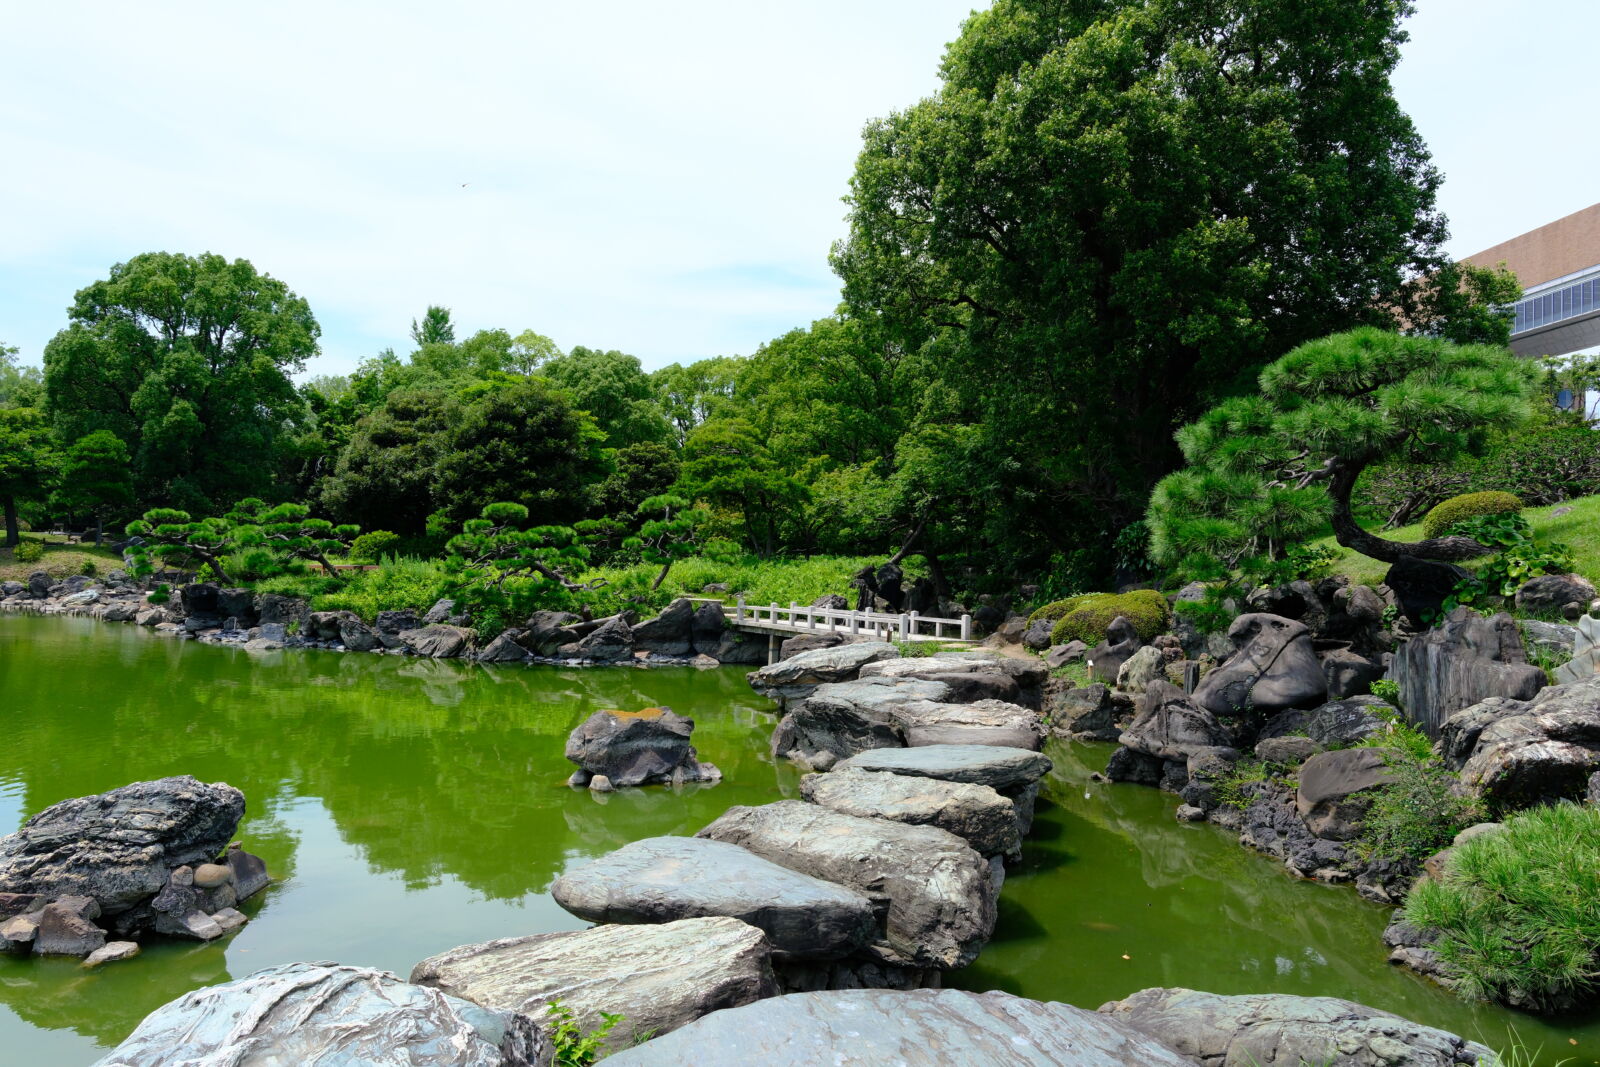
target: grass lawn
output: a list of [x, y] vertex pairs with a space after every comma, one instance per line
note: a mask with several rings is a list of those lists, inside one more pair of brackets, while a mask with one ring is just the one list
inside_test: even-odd
[[[1572, 551], [1577, 573], [1600, 586], [1600, 496], [1589, 496], [1550, 506], [1528, 509], [1523, 513], [1531, 524], [1535, 537], [1541, 541], [1565, 543]], [[1331, 547], [1340, 553], [1332, 572], [1347, 576], [1354, 582], [1376, 585], [1382, 581], [1390, 565], [1337, 546], [1331, 535], [1314, 543]], [[1403, 542], [1415, 542], [1423, 539], [1422, 527], [1420, 523], [1385, 531], [1374, 525], [1367, 527], [1385, 539]], [[1475, 569], [1480, 560], [1463, 563], [1469, 569]]]
[[91, 545], [52, 543], [36, 533], [22, 533], [23, 541], [45, 541], [45, 556], [37, 562], [21, 562], [16, 560], [14, 550], [0, 547], [0, 581], [26, 581], [30, 574], [41, 569], [57, 578], [63, 578], [84, 572], [84, 563], [94, 563], [97, 574], [104, 575], [123, 566], [120, 554], [106, 548], [96, 549]]

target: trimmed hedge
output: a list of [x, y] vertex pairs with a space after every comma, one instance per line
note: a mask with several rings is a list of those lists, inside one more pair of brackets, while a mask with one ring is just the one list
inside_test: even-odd
[[1513, 494], [1495, 491], [1462, 494], [1445, 500], [1429, 511], [1423, 521], [1424, 537], [1430, 539], [1441, 536], [1458, 523], [1479, 516], [1521, 512], [1523, 502]]
[[384, 556], [396, 554], [402, 539], [396, 534], [388, 531], [376, 530], [358, 536], [352, 543], [348, 556], [352, 561], [371, 563], [380, 563]]
[[1045, 605], [1030, 615], [1029, 623], [1042, 619], [1057, 621], [1051, 637], [1055, 645], [1077, 640], [1093, 645], [1104, 639], [1107, 626], [1119, 615], [1128, 618], [1142, 639], [1147, 641], [1168, 629], [1172, 616], [1171, 608], [1165, 597], [1155, 590], [1143, 589], [1121, 594], [1103, 593], [1083, 594]]

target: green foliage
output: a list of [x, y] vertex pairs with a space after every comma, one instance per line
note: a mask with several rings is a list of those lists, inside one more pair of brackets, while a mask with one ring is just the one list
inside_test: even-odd
[[16, 561], [26, 563], [33, 563], [42, 560], [45, 554], [45, 548], [41, 542], [34, 540], [22, 540], [13, 548], [13, 556]]
[[1116, 559], [1117, 573], [1145, 579], [1155, 573], [1156, 565], [1150, 554], [1150, 533], [1148, 525], [1143, 519], [1129, 524], [1117, 533], [1112, 546]]
[[1277, 560], [1259, 557], [1242, 561], [1241, 572], [1257, 584], [1272, 586], [1285, 584], [1299, 580], [1313, 580], [1328, 576], [1338, 558], [1338, 552], [1330, 545], [1314, 543], [1300, 543], [1288, 546]]
[[1422, 860], [1450, 844], [1460, 830], [1481, 820], [1482, 813], [1473, 800], [1454, 791], [1458, 777], [1433, 756], [1426, 738], [1418, 734], [1422, 741], [1420, 748], [1411, 737], [1399, 736], [1400, 747], [1389, 749], [1384, 756], [1390, 779], [1375, 792], [1362, 823], [1362, 846], [1367, 853], [1380, 858]]
[[384, 530], [374, 530], [356, 537], [350, 546], [349, 557], [353, 562], [372, 563], [380, 562], [384, 556], [394, 554], [401, 542], [399, 535]]
[[0, 506], [4, 511], [6, 544], [16, 547], [20, 538], [17, 510], [17, 501], [40, 500], [45, 497], [56, 469], [57, 458], [52, 448], [50, 429], [42, 411], [35, 408], [0, 408]]
[[47, 344], [44, 354], [46, 405], [60, 438], [71, 442], [98, 430], [110, 431], [130, 448], [137, 497], [202, 511], [241, 493], [265, 493], [271, 485], [280, 448], [303, 414], [303, 403], [289, 376], [317, 351], [319, 328], [305, 300], [243, 259], [230, 261], [212, 253], [192, 256], [161, 252], [137, 255], [76, 294], [70, 311], [71, 323]]
[[43, 404], [43, 373], [36, 367], [18, 367], [16, 357], [19, 351], [17, 347], [0, 342], [0, 409], [11, 408], [37, 408]]
[[604, 446], [615, 449], [648, 442], [662, 443], [670, 438], [671, 430], [660, 404], [655, 386], [642, 369], [638, 358], [618, 351], [602, 351], [576, 346], [567, 354], [556, 353], [542, 363], [538, 372], [564, 390], [575, 407], [589, 414], [604, 435]]
[[1399, 683], [1394, 679], [1384, 678], [1373, 682], [1369, 688], [1371, 695], [1383, 700], [1397, 707], [1400, 691]]
[[130, 546], [131, 574], [142, 578], [154, 573], [156, 560], [178, 568], [185, 568], [195, 564], [208, 567], [218, 581], [225, 585], [232, 584], [222, 560], [236, 545], [232, 524], [222, 517], [193, 520], [188, 512], [177, 509], [158, 508], [146, 512], [143, 517], [128, 524], [125, 531], [128, 538], [139, 538], [143, 543]]
[[1600, 912], [1594, 904], [1600, 897], [1600, 810], [1590, 805], [1560, 804], [1532, 809], [1509, 817], [1501, 832], [1476, 837], [1453, 850], [1442, 879], [1425, 881], [1413, 890], [1405, 905], [1406, 919], [1418, 928], [1437, 930], [1441, 937], [1431, 946], [1453, 973], [1453, 987], [1470, 998], [1511, 1000], [1534, 1007], [1558, 1008], [1592, 996], [1600, 966]]
[[462, 532], [448, 542], [445, 566], [451, 577], [450, 593], [467, 607], [484, 632], [499, 632], [535, 610], [564, 610], [581, 606], [595, 586], [571, 577], [587, 567], [590, 553], [584, 535], [574, 528], [561, 526], [524, 527], [530, 517], [528, 508], [515, 502], [498, 502], [484, 507], [481, 517], [463, 523]]
[[356, 525], [334, 526], [329, 520], [310, 518], [310, 508], [302, 504], [286, 503], [271, 507], [259, 499], [248, 498], [237, 503], [225, 519], [230, 525], [234, 542], [241, 546], [266, 549], [292, 561], [298, 560], [319, 563], [327, 575], [333, 576], [337, 573], [329, 557], [348, 548], [351, 541], [360, 531]]
[[1274, 775], [1272, 765], [1258, 760], [1247, 759], [1238, 761], [1229, 775], [1218, 782], [1215, 795], [1222, 805], [1241, 810], [1248, 808], [1253, 799], [1252, 792], [1245, 789], [1248, 785], [1270, 781]]
[[1202, 599], [1198, 601], [1179, 600], [1175, 605], [1176, 614], [1187, 620], [1202, 634], [1225, 633], [1239, 614], [1239, 605], [1243, 599], [1243, 589], [1227, 582], [1213, 582], [1207, 584]]
[[425, 611], [445, 595], [451, 584], [451, 576], [443, 564], [436, 561], [391, 556], [383, 559], [377, 570], [354, 572], [340, 587], [332, 588], [320, 580], [310, 585], [299, 582], [292, 584], [275, 582], [256, 587], [259, 592], [266, 591], [311, 597], [311, 608], [321, 611], [350, 610], [368, 622], [374, 621], [379, 611], [411, 609]]
[[160, 583], [147, 595], [147, 601], [152, 604], [161, 605], [171, 602], [171, 590], [169, 585], [165, 583]]
[[93, 577], [97, 575], [99, 570], [98, 565], [93, 559], [85, 559], [80, 565], [79, 570], [79, 574], [84, 576]]
[[659, 588], [666, 578], [673, 563], [696, 553], [699, 528], [711, 517], [705, 510], [691, 508], [689, 500], [665, 493], [642, 502], [638, 511], [642, 520], [636, 534], [625, 542], [625, 547], [637, 550], [644, 561], [661, 567], [652, 585], [652, 591]]
[[1430, 538], [1439, 537], [1459, 523], [1474, 517], [1520, 512], [1524, 505], [1520, 499], [1507, 492], [1470, 492], [1442, 502], [1431, 509], [1423, 520], [1424, 536]]
[[546, 1005], [547, 1018], [543, 1026], [551, 1040], [555, 1054], [554, 1067], [590, 1067], [605, 1055], [605, 1039], [624, 1018], [622, 1014], [600, 1012], [602, 1023], [592, 1031], [584, 1032], [578, 1024], [573, 1013], [558, 999]]
[[[1432, 741], [1422, 731], [1391, 709], [1374, 707], [1368, 709], [1385, 723], [1384, 729], [1369, 735], [1358, 743], [1356, 747], [1369, 747], [1397, 751], [1413, 761], [1424, 762], [1432, 759], [1433, 752]], [[1373, 695], [1386, 699], [1378, 691], [1380, 683], [1389, 680], [1382, 680], [1371, 687]], [[1398, 683], [1393, 683], [1394, 691], [1398, 695]], [[1384, 693], [1389, 692], [1389, 686], [1383, 686]]]
[[1124, 616], [1132, 623], [1142, 639], [1148, 641], [1165, 630], [1171, 621], [1171, 608], [1165, 597], [1155, 590], [1144, 589], [1121, 594], [1105, 593], [1087, 593], [1045, 605], [1030, 615], [1030, 623], [1039, 619], [1056, 620], [1052, 634], [1052, 644], [1061, 644], [1079, 639], [1092, 645], [1104, 640], [1107, 626], [1118, 616]]
[[1565, 544], [1541, 543], [1533, 537], [1531, 525], [1520, 513], [1504, 512], [1478, 515], [1448, 527], [1451, 533], [1468, 536], [1500, 551], [1479, 567], [1475, 574], [1460, 581], [1441, 605], [1440, 614], [1445, 614], [1461, 605], [1484, 607], [1511, 596], [1531, 578], [1553, 573], [1569, 573], [1574, 565], [1573, 553]]
[[[1376, 462], [1398, 460], [1444, 463], [1482, 450], [1488, 432], [1517, 425], [1528, 416], [1533, 370], [1505, 349], [1481, 345], [1457, 346], [1436, 338], [1407, 336], [1366, 328], [1301, 345], [1262, 371], [1259, 394], [1228, 400], [1177, 433], [1188, 467], [1162, 480], [1151, 496], [1149, 515], [1155, 556], [1171, 566], [1197, 556], [1239, 566], [1252, 559], [1277, 560], [1331, 521], [1339, 544], [1383, 559], [1394, 547], [1355, 524], [1349, 495], [1364, 469]], [[1451, 554], [1451, 549], [1421, 547], [1406, 550], [1422, 556]]]
[[744, 419], [714, 419], [691, 432], [685, 445], [677, 493], [716, 511], [726, 511], [736, 517], [736, 531], [751, 552], [767, 557], [779, 551], [784, 517], [798, 509], [806, 497], [805, 486], [778, 463], [757, 427]]
[[[751, 554], [725, 551], [714, 545], [707, 545], [702, 553], [675, 564], [667, 580], [657, 589], [650, 588], [659, 568], [649, 564], [597, 567], [584, 572], [578, 578], [592, 589], [591, 598], [597, 612], [609, 613], [629, 605], [654, 612], [679, 596], [701, 596], [705, 586], [716, 582], [727, 586], [730, 592], [722, 596], [728, 602], [743, 594], [751, 606], [806, 604], [826, 593], [849, 594], [852, 576], [863, 567], [881, 564], [881, 557], [834, 557], [818, 556], [802, 559], [764, 559]], [[908, 581], [913, 575], [915, 567], [907, 567]]]
[[96, 545], [100, 544], [103, 521], [118, 510], [127, 508], [133, 502], [133, 484], [130, 453], [126, 444], [109, 430], [97, 430], [72, 443], [61, 458], [59, 485], [52, 497], [52, 505], [73, 514], [88, 514], [96, 519]]

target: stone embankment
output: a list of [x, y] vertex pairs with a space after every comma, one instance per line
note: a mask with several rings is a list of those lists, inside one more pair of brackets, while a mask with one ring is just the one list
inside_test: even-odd
[[101, 580], [80, 575], [58, 580], [39, 570], [26, 582], [0, 582], [0, 610], [35, 614], [80, 616], [147, 627], [156, 633], [259, 651], [305, 648], [439, 658], [462, 658], [490, 664], [633, 665], [758, 665], [768, 660], [767, 640], [729, 629], [718, 603], [675, 599], [657, 618], [641, 621], [635, 611], [589, 621], [573, 613], [541, 611], [485, 642], [453, 600], [440, 600], [422, 615], [410, 609], [379, 612], [371, 624], [349, 611], [311, 611], [306, 599], [200, 582], [181, 587], [165, 603], [151, 603], [150, 594], [118, 571]]

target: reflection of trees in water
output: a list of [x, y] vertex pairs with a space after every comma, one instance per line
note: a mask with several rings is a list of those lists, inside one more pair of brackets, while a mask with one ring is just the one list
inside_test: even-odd
[[[374, 870], [398, 872], [410, 886], [428, 885], [452, 875], [490, 898], [515, 898], [544, 888], [571, 854], [587, 854], [650, 834], [692, 832], [733, 803], [757, 803], [774, 798], [774, 768], [764, 755], [771, 717], [737, 670], [504, 668], [374, 655], [288, 652], [261, 654], [189, 644], [81, 620], [27, 620], [39, 624], [40, 639], [26, 671], [0, 665], [0, 701], [25, 711], [11, 741], [29, 760], [15, 770], [29, 814], [66, 797], [97, 792], [140, 779], [181, 773], [230, 782], [246, 792], [249, 813], [240, 833], [278, 875], [288, 873], [295, 840], [278, 813], [287, 800], [315, 796], [327, 808], [342, 838], [359, 849]], [[725, 772], [725, 785], [671, 791], [661, 786], [618, 795], [605, 807], [563, 784], [572, 769], [562, 756], [566, 733], [596, 709], [660, 704], [697, 719], [696, 746]], [[74, 625], [96, 627], [91, 637], [72, 632]]]
[[163, 966], [113, 964], [85, 972], [76, 959], [0, 958], [0, 1002], [33, 1026], [45, 1029], [69, 1030], [112, 1045], [130, 1033], [149, 1012], [199, 986], [230, 981], [233, 977], [226, 968], [224, 944], [194, 945], [167, 943], [145, 952], [164, 955]]

